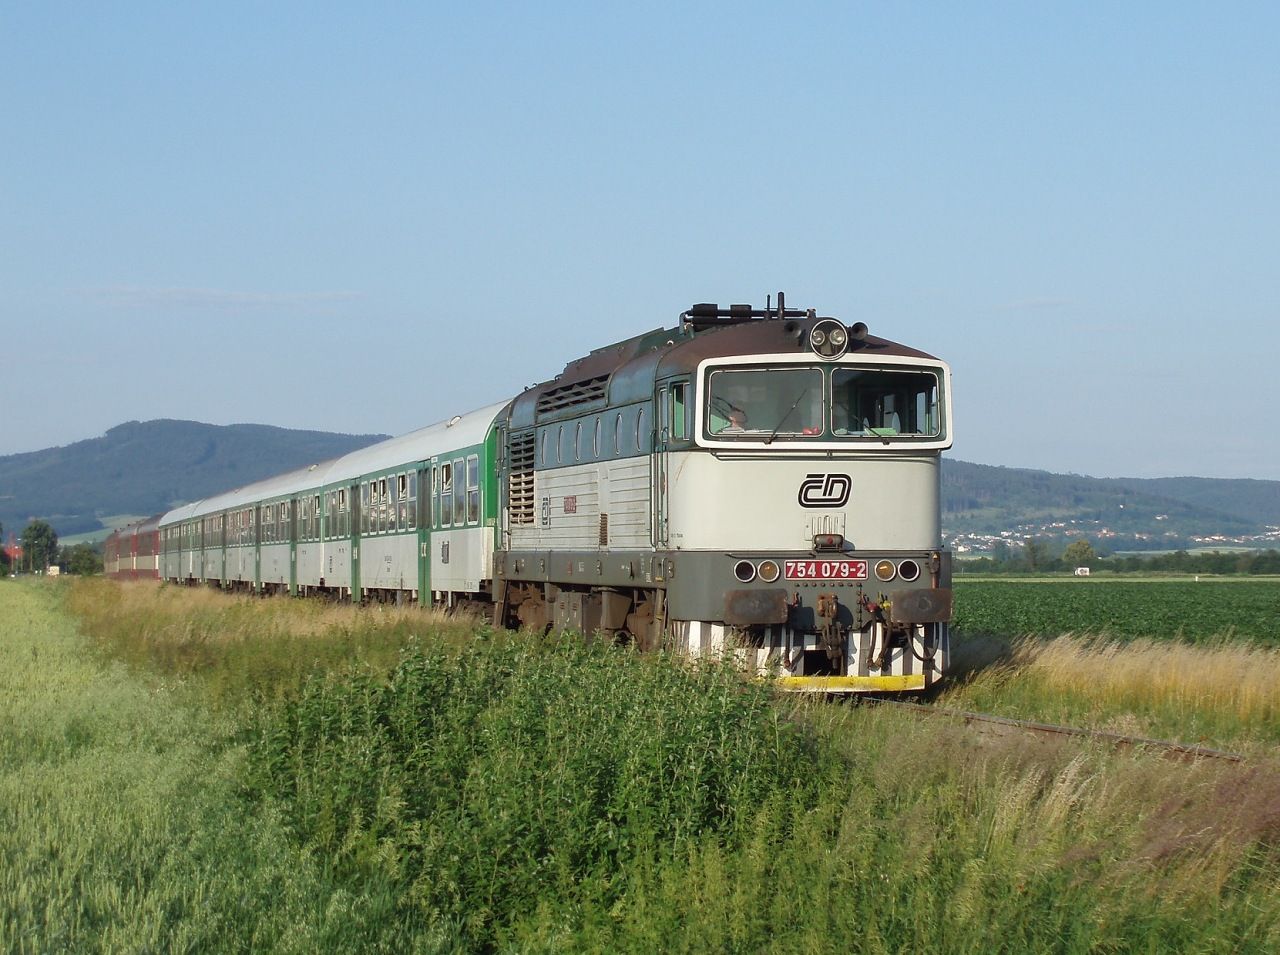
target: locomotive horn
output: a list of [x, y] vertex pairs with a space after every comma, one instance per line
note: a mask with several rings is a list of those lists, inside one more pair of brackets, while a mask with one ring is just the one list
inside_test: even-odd
[[851, 340], [860, 342], [864, 341], [868, 333], [868, 326], [862, 322], [855, 322], [849, 329]]

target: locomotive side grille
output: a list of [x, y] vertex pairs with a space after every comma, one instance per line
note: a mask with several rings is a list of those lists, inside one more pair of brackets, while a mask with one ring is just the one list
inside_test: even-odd
[[509, 507], [511, 525], [532, 525], [535, 521], [534, 468], [535, 436], [533, 431], [511, 436], [508, 459], [510, 468], [509, 487]]
[[600, 401], [605, 398], [609, 376], [596, 377], [551, 389], [538, 396], [536, 412], [540, 416], [565, 409]]

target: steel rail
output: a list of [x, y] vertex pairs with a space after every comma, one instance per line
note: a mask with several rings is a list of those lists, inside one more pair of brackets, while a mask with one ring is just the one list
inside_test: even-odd
[[872, 697], [867, 700], [877, 705], [888, 705], [934, 716], [948, 717], [970, 723], [990, 723], [1044, 734], [1092, 738], [1120, 746], [1145, 747], [1161, 750], [1171, 758], [1187, 761], [1202, 759], [1217, 759], [1232, 762], [1243, 762], [1246, 758], [1240, 754], [1176, 742], [1054, 724], [1050, 724], [904, 701]]

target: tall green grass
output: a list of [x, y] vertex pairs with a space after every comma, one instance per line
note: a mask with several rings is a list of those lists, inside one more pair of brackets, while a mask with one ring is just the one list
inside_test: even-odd
[[366, 948], [371, 941], [407, 950], [418, 936], [385, 919], [394, 899], [371, 885], [357, 891], [330, 878], [325, 862], [301, 850], [272, 806], [243, 800], [246, 749], [233, 741], [238, 726], [183, 703], [169, 690], [116, 664], [97, 661], [60, 607], [62, 588], [52, 584], [0, 584], [0, 951], [16, 953], [83, 952], [284, 952], [347, 951]]
[[[40, 685], [68, 687], [41, 716], [22, 716], [13, 747], [25, 775], [1, 795], [40, 794], [4, 837], [3, 945], [24, 950], [905, 952], [1143, 951], [1270, 952], [1280, 948], [1280, 768], [1260, 750], [1249, 765], [1179, 765], [1083, 743], [978, 732], [885, 709], [784, 698], [723, 668], [581, 643], [474, 632], [464, 641], [447, 621], [356, 614], [325, 630], [296, 601], [252, 601], [233, 632], [203, 630], [221, 609], [201, 596], [155, 588], [129, 595], [128, 622], [88, 613], [86, 645], [34, 589], [21, 605], [0, 605], [6, 665], [30, 655], [22, 615], [41, 605], [64, 655], [54, 670], [14, 668], [14, 691], [0, 698], [0, 714]], [[80, 761], [101, 790], [74, 790], [61, 767]], [[99, 722], [84, 715], [91, 700], [120, 716]], [[254, 632], [253, 608], [278, 623]], [[75, 857], [77, 869], [48, 866], [47, 859]]]

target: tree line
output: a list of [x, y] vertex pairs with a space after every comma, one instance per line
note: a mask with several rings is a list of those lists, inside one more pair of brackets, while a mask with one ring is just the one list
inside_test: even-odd
[[[0, 569], [6, 575], [13, 573], [42, 573], [55, 566], [68, 573], [80, 575], [88, 575], [103, 572], [103, 560], [100, 548], [88, 543], [81, 543], [69, 546], [59, 546], [57, 532], [47, 521], [33, 520], [26, 526], [20, 537], [21, 555], [12, 560], [5, 547], [0, 547]], [[4, 541], [4, 528], [0, 523], [0, 541]]]
[[1217, 575], [1280, 575], [1280, 550], [1229, 552], [1213, 551], [1192, 553], [1184, 549], [1166, 553], [1139, 556], [1099, 555], [1089, 540], [1075, 539], [1062, 548], [1050, 540], [1029, 539], [1020, 548], [997, 542], [991, 556], [955, 562], [956, 574], [975, 573], [988, 574], [1073, 572], [1078, 568], [1125, 573], [1175, 573]]

